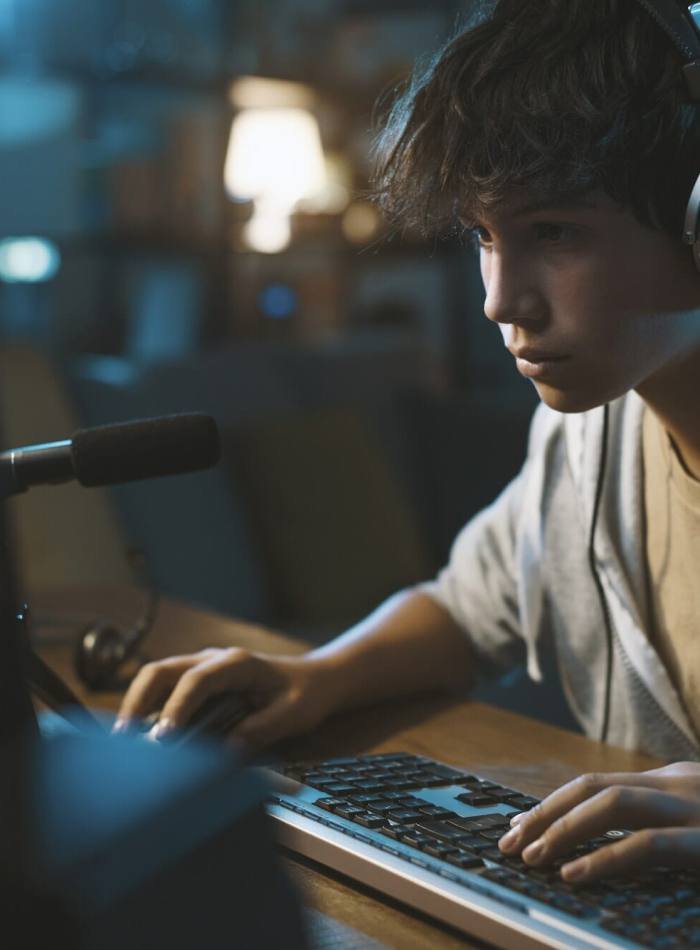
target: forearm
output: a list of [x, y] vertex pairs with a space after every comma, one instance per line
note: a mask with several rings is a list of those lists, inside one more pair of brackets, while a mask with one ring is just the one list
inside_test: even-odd
[[376, 701], [433, 689], [448, 689], [467, 684], [474, 670], [474, 657], [467, 638], [448, 613], [434, 600], [422, 592], [410, 590], [393, 596], [359, 624], [311, 654], [333, 690], [332, 705], [335, 710], [368, 704]]

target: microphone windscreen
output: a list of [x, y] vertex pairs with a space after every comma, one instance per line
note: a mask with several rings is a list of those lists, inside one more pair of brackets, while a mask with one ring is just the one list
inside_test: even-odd
[[83, 486], [92, 487], [189, 472], [208, 468], [216, 464], [220, 457], [220, 442], [216, 423], [212, 417], [199, 413], [187, 413], [101, 426], [77, 431], [72, 438], [71, 453], [75, 476]]

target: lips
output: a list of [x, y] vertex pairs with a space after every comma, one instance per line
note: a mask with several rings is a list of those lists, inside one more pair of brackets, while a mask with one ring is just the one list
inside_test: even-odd
[[545, 379], [549, 376], [556, 376], [560, 365], [570, 357], [551, 353], [546, 351], [529, 348], [524, 348], [511, 353], [516, 357], [516, 366], [521, 375], [531, 379]]
[[529, 363], [536, 364], [552, 362], [557, 362], [567, 358], [567, 357], [557, 354], [550, 353], [545, 351], [528, 348], [524, 348], [516, 351], [511, 350], [512, 355], [518, 360], [521, 360]]

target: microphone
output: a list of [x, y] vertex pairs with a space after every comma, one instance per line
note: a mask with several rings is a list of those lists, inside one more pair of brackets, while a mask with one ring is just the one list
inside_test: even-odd
[[58, 484], [76, 479], [83, 487], [96, 487], [200, 470], [214, 466], [220, 459], [220, 444], [217, 426], [212, 417], [201, 413], [183, 413], [78, 430], [71, 439], [10, 449], [0, 453], [0, 498], [23, 492], [35, 484]]

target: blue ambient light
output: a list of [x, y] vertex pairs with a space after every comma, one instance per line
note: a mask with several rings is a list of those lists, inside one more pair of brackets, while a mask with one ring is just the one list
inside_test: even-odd
[[258, 300], [260, 308], [264, 315], [272, 319], [286, 319], [292, 316], [297, 310], [297, 295], [293, 288], [285, 284], [275, 283], [267, 286], [260, 292]]
[[0, 240], [0, 280], [10, 283], [40, 283], [52, 279], [58, 271], [61, 263], [60, 253], [57, 246], [47, 239], [35, 237], [16, 237]]

